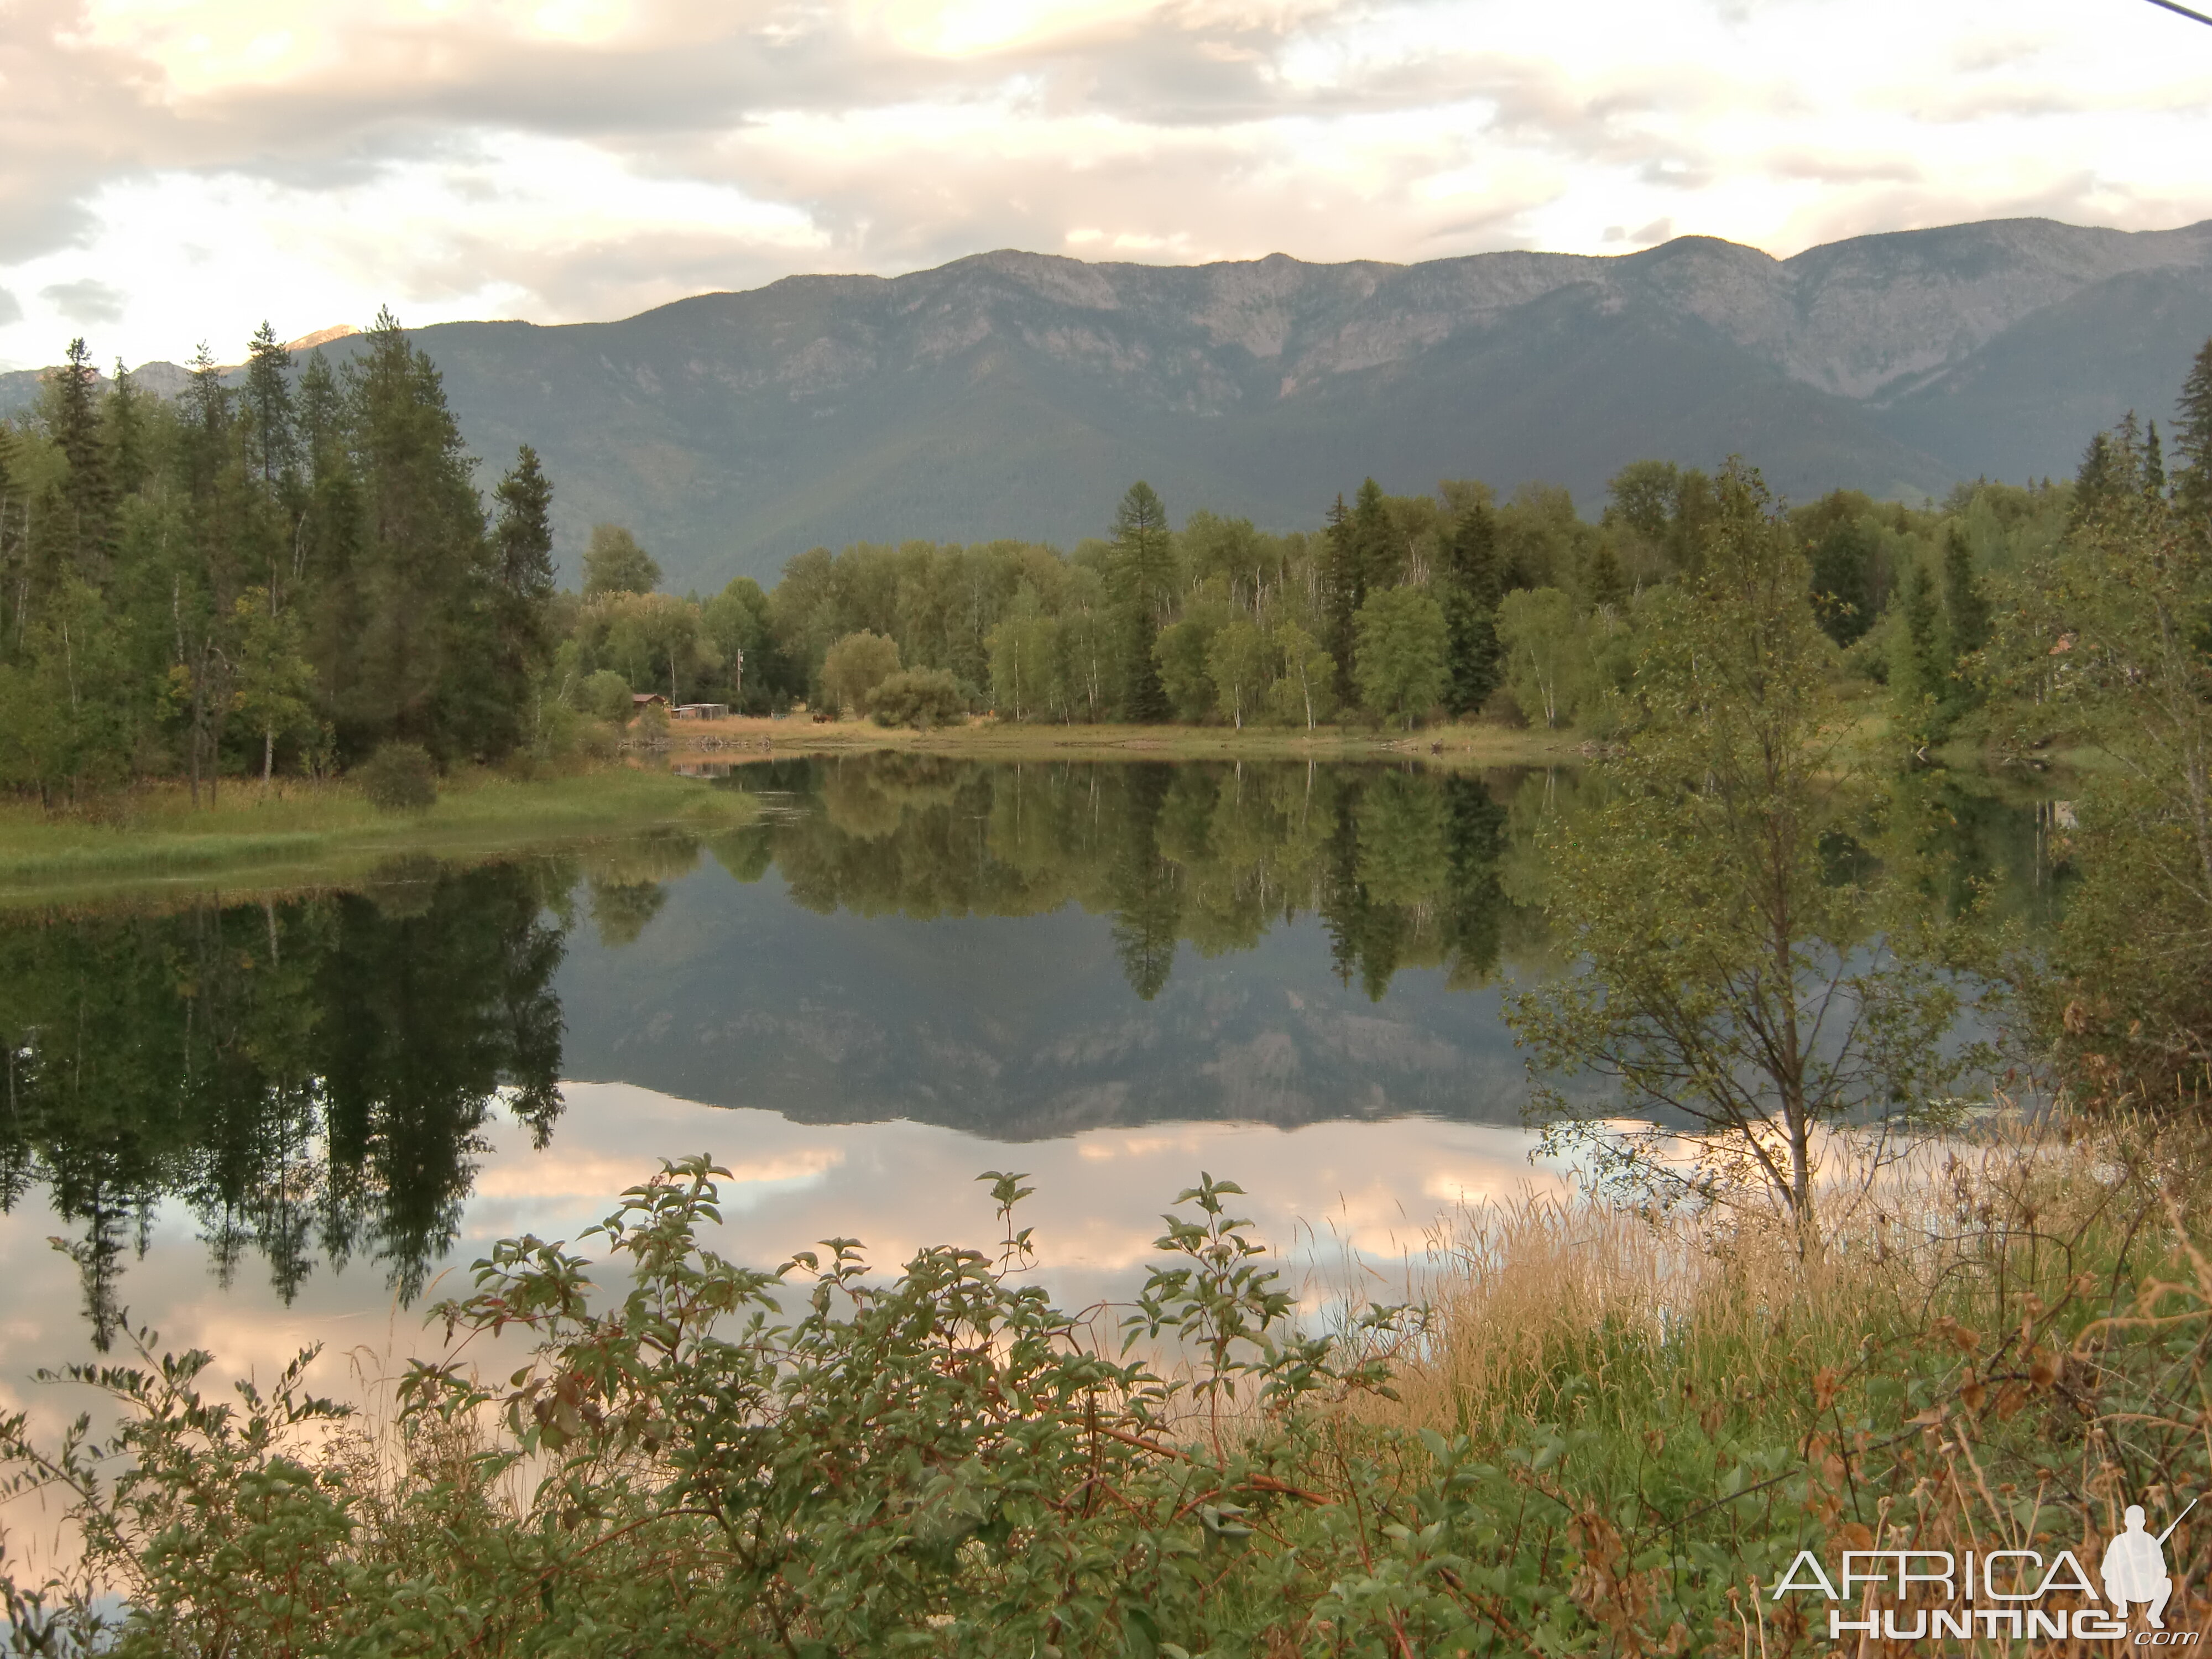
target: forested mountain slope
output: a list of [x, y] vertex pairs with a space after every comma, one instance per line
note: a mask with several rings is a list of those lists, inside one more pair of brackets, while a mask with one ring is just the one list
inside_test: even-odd
[[[1284, 257], [1199, 267], [1103, 264], [1005, 251], [896, 278], [805, 276], [750, 292], [701, 295], [612, 324], [465, 323], [419, 330], [470, 440], [489, 462], [534, 443], [556, 481], [563, 568], [572, 575], [585, 532], [600, 519], [630, 524], [680, 586], [773, 573], [792, 552], [863, 539], [1040, 538], [1065, 544], [1102, 531], [1121, 488], [1144, 476], [1180, 514], [1200, 504], [1279, 527], [1314, 524], [1342, 482], [1371, 473], [1390, 491], [1425, 490], [1443, 476], [1564, 483], [1587, 501], [1622, 464], [1646, 456], [1703, 465], [1741, 451], [1794, 497], [1849, 485], [1881, 496], [1940, 493], [1960, 477], [2070, 472], [2081, 438], [2133, 407], [2163, 418], [2175, 363], [2212, 331], [2212, 225], [2134, 234], [2021, 219], [1850, 239], [1778, 261], [1755, 250], [1697, 236], [1618, 258], [1501, 252], [1419, 264], [1312, 265]], [[26, 399], [33, 376], [0, 377], [0, 410]]]

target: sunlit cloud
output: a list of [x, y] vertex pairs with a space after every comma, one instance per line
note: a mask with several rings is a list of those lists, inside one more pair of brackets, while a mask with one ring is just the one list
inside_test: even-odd
[[367, 319], [388, 301], [410, 322], [505, 315], [553, 323], [621, 315], [687, 294], [817, 270], [895, 274], [995, 246], [1160, 264], [1261, 256], [1407, 261], [1514, 246], [1611, 254], [1696, 232], [1788, 254], [1843, 235], [2029, 213], [2139, 229], [2212, 218], [2212, 36], [2135, 0], [2031, 0], [2002, 17], [1878, 0], [1844, 8], [1822, 0], [1612, 0], [1568, 10], [1474, 0], [18, 0], [0, 15], [0, 362], [50, 362], [77, 331], [103, 356], [183, 358], [202, 337], [230, 357], [265, 313], [283, 334]]

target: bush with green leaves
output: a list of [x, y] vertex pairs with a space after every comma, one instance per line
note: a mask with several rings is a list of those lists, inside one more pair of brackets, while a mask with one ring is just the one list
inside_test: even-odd
[[385, 811], [422, 811], [434, 805], [437, 798], [435, 763], [427, 750], [417, 744], [394, 741], [381, 744], [368, 760], [354, 769], [353, 776], [367, 799], [375, 806]]
[[626, 726], [635, 710], [630, 684], [617, 672], [602, 668], [584, 678], [577, 690], [578, 703], [582, 710], [599, 719]]
[[[2110, 1535], [2114, 1494], [2201, 1490], [2212, 1279], [2170, 1157], [2096, 1152], [2122, 1174], [2054, 1188], [2047, 1173], [1930, 1189], [1929, 1243], [1866, 1256], [1823, 1287], [1724, 1272], [1720, 1308], [1675, 1285], [1665, 1319], [1603, 1317], [1547, 1351], [1502, 1417], [1462, 1396], [1454, 1425], [1396, 1425], [1381, 1356], [1436, 1353], [1422, 1318], [1387, 1310], [1310, 1336], [1223, 1182], [1201, 1178], [1157, 1243], [1164, 1260], [1124, 1318], [1063, 1312], [1029, 1283], [1030, 1233], [1012, 1221], [1022, 1177], [990, 1174], [1006, 1231], [996, 1252], [931, 1247], [884, 1279], [842, 1237], [767, 1272], [736, 1266], [704, 1243], [723, 1173], [702, 1158], [664, 1168], [584, 1241], [632, 1271], [619, 1300], [592, 1285], [581, 1255], [530, 1237], [503, 1242], [476, 1269], [474, 1294], [434, 1310], [453, 1339], [519, 1329], [538, 1339], [529, 1363], [489, 1381], [449, 1358], [408, 1370], [392, 1431], [376, 1437], [303, 1389], [307, 1354], [264, 1395], [243, 1383], [233, 1405], [199, 1392], [209, 1355], [166, 1356], [68, 1370], [120, 1405], [121, 1428], [98, 1442], [83, 1419], [57, 1446], [35, 1443], [21, 1415], [0, 1421], [0, 1506], [42, 1492], [82, 1545], [72, 1571], [31, 1583], [0, 1551], [0, 1583], [15, 1653], [139, 1656], [632, 1655], [1094, 1656], [1629, 1655], [1826, 1652], [1820, 1604], [1764, 1595], [1801, 1548], [1942, 1547], [1991, 1537], [2046, 1551]], [[2203, 1528], [2174, 1542], [2179, 1618], [2204, 1614]]]
[[877, 684], [868, 699], [868, 708], [874, 722], [884, 727], [906, 726], [926, 730], [933, 726], [956, 725], [965, 719], [968, 704], [955, 678], [949, 671], [939, 669], [911, 669], [894, 672]]

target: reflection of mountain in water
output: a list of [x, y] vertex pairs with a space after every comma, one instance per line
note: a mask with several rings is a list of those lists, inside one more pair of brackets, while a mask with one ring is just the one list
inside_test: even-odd
[[744, 887], [702, 874], [687, 880], [634, 950], [574, 952], [562, 979], [573, 1075], [634, 1080], [692, 1099], [769, 1108], [808, 1121], [913, 1117], [1012, 1140], [1166, 1118], [1241, 1118], [1285, 1124], [1420, 1112], [1505, 1121], [1516, 1116], [1522, 1075], [1486, 984], [1510, 935], [1530, 931], [1500, 882], [1507, 817], [1480, 780], [1381, 768], [1133, 764], [984, 765], [883, 757], [753, 769], [733, 780], [784, 809], [714, 851], [742, 879], [775, 871], [784, 881]]
[[[1173, 1119], [1248, 1119], [1284, 1125], [1411, 1114], [1512, 1121], [1524, 1086], [1491, 981], [1502, 962], [1547, 965], [1532, 824], [1578, 809], [1572, 779], [1450, 776], [1397, 768], [1133, 764], [994, 765], [889, 757], [744, 768], [731, 781], [760, 799], [759, 822], [708, 842], [665, 830], [553, 859], [459, 872], [427, 862], [390, 870], [359, 893], [118, 914], [0, 919], [0, 1210], [40, 1186], [71, 1231], [96, 1334], [112, 1328], [123, 1261], [163, 1200], [188, 1204], [224, 1279], [253, 1251], [288, 1300], [316, 1264], [373, 1257], [404, 1299], [452, 1244], [498, 1098], [543, 1139], [559, 1114], [556, 1077], [628, 1081], [702, 1102], [765, 1108], [807, 1122], [919, 1119], [1010, 1141]], [[2039, 871], [2034, 816], [1953, 793], [1920, 815], [1944, 842], [1922, 861], [1954, 901], [1990, 870]], [[2033, 928], [2050, 899], [2040, 886], [2014, 896]]]

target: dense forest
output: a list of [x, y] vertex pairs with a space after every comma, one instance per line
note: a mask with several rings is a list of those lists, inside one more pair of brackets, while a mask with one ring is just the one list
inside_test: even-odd
[[[862, 544], [794, 557], [772, 591], [741, 577], [712, 597], [664, 593], [652, 554], [621, 526], [597, 527], [575, 591], [556, 591], [549, 516], [553, 485], [526, 447], [485, 502], [435, 368], [386, 313], [360, 356], [336, 374], [319, 354], [297, 363], [264, 326], [239, 370], [200, 356], [188, 392], [167, 401], [100, 377], [82, 340], [47, 381], [40, 410], [0, 428], [0, 785], [54, 803], [145, 777], [183, 778], [212, 795], [224, 775], [327, 775], [395, 740], [422, 746], [442, 765], [603, 749], [642, 693], [769, 714], [799, 705], [898, 724], [948, 723], [987, 710], [1006, 720], [1408, 725], [1476, 715], [1607, 736], [1660, 594], [1695, 575], [1718, 509], [1720, 477], [1652, 460], [1621, 471], [1594, 522], [1557, 486], [1444, 481], [1433, 495], [1389, 496], [1368, 480], [1311, 530], [1276, 533], [1197, 507], [1180, 525], [1147, 484], [1133, 485], [1100, 536], [1068, 551], [1024, 543]], [[2155, 422], [2096, 436], [2074, 481], [1960, 485], [1945, 501], [1915, 507], [1839, 490], [1785, 513], [1843, 667], [1887, 693], [1898, 733], [1915, 750], [1954, 735], [1980, 702], [1986, 678], [1962, 672], [1990, 642], [2001, 592], [2054, 556], [2117, 493], [2193, 501], [2212, 471], [2212, 344], [2189, 378], [2171, 479]]]
[[146, 776], [184, 776], [212, 795], [225, 774], [331, 770], [392, 739], [420, 744], [444, 760], [504, 757], [522, 742], [552, 646], [550, 486], [526, 448], [498, 488], [488, 518], [436, 369], [386, 313], [360, 359], [337, 374], [318, 356], [298, 368], [264, 325], [235, 386], [203, 349], [186, 393], [173, 401], [141, 395], [121, 370], [104, 392], [82, 340], [74, 343], [35, 416], [0, 427], [0, 781], [50, 801]]

